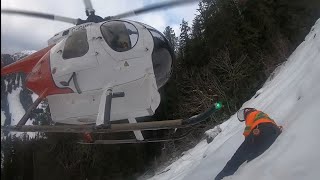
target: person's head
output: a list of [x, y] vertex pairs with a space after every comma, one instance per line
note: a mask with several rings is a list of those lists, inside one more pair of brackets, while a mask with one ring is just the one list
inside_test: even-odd
[[243, 108], [245, 109], [240, 109], [237, 113], [237, 117], [240, 122], [246, 121], [245, 120], [249, 113], [256, 110], [255, 108]]

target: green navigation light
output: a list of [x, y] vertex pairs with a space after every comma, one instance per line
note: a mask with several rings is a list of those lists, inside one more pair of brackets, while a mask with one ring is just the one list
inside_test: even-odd
[[222, 108], [222, 103], [221, 102], [217, 102], [216, 104], [215, 102], [215, 108], [218, 110]]

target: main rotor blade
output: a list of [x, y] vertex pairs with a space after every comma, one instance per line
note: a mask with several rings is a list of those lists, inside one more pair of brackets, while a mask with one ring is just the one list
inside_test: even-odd
[[87, 16], [91, 14], [91, 13], [95, 11], [93, 8], [91, 1], [92, 0], [83, 0], [86, 10]]
[[174, 0], [172, 1], [168, 1], [156, 4], [151, 5], [141, 8], [140, 8], [136, 10], [123, 13], [115, 16], [107, 17], [107, 19], [118, 19], [133, 16], [142, 14], [158, 10], [166, 8], [171, 8], [177, 6], [184, 5], [190, 3], [196, 2], [200, 0]]
[[78, 20], [79, 19], [77, 19], [66, 17], [55, 15], [42, 13], [29, 11], [15, 10], [6, 9], [2, 9], [1, 12], [2, 13], [8, 14], [19, 15], [27, 16], [39, 18], [53, 20], [60, 21], [68, 23], [77, 24]]

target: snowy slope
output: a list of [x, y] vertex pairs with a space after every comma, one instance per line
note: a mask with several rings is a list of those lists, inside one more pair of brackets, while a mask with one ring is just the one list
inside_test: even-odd
[[[285, 63], [276, 70], [273, 79], [269, 79], [253, 98], [245, 103], [242, 108], [247, 107], [254, 107], [267, 113], [280, 125], [284, 126], [284, 131], [270, 148], [263, 154], [249, 163], [244, 163], [233, 176], [227, 177], [223, 179], [242, 180], [260, 179], [263, 180], [278, 179], [285, 180], [312, 180], [319, 179], [320, 173], [320, 129], [320, 117], [319, 119], [320, 110], [320, 18], [306, 38]], [[201, 142], [194, 148], [188, 151], [179, 159], [166, 168], [158, 171], [156, 175], [149, 179], [154, 180], [212, 180], [220, 172], [227, 162], [232, 156], [244, 139], [242, 133], [244, 128], [244, 124], [239, 122], [234, 114], [230, 119], [220, 125], [222, 131], [209, 145], [205, 140]]]
[[[13, 74], [1, 77], [1, 125], [16, 125], [21, 118], [22, 118], [25, 113], [27, 107], [29, 107], [25, 105], [31, 105], [32, 102], [34, 102], [37, 95], [30, 93], [24, 86], [24, 80], [27, 75], [20, 73], [18, 74]], [[19, 60], [35, 52], [34, 50], [26, 50], [11, 55], [7, 54], [1, 54], [1, 65], [7, 65]], [[12, 132], [9, 134], [19, 136], [23, 134], [23, 133]], [[26, 122], [27, 125], [32, 125], [34, 120], [32, 119]], [[36, 133], [28, 133], [29, 137], [34, 137]], [[0, 135], [3, 137], [3, 134]]]
[[[24, 99], [21, 97], [28, 97], [27, 92], [23, 92], [26, 94], [21, 95], [22, 91], [25, 91], [25, 87], [23, 86], [23, 82], [25, 78], [25, 75], [19, 74], [11, 74], [13, 75], [8, 75], [0, 78], [3, 83], [1, 83], [1, 90], [1, 121], [4, 125], [6, 121], [8, 123], [5, 125], [16, 125], [21, 118], [25, 112], [25, 107], [22, 106], [24, 100], [24, 103], [32, 104], [31, 99]], [[6, 54], [1, 56], [1, 62], [3, 65], [7, 65], [19, 60], [37, 51], [33, 50], [27, 50], [19, 52], [10, 55]], [[28, 124], [32, 123], [31, 121], [27, 121]], [[33, 101], [33, 94], [32, 99]]]

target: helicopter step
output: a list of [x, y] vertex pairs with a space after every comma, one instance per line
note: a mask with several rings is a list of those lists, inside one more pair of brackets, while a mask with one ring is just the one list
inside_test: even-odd
[[[99, 109], [99, 112], [96, 123], [97, 127], [109, 127], [111, 123], [110, 121], [111, 117], [111, 113], [112, 99], [115, 98], [124, 97], [126, 93], [122, 92], [117, 92], [113, 93], [113, 90], [110, 84], [105, 89], [101, 98]], [[140, 130], [133, 130], [134, 134], [137, 140], [144, 140], [144, 138]], [[137, 123], [136, 119], [132, 117], [130, 118], [128, 118], [129, 123]]]
[[99, 112], [97, 117], [96, 124], [99, 128], [99, 126], [103, 127], [107, 127], [110, 125], [111, 113], [112, 99], [115, 98], [124, 97], [125, 95], [125, 93], [123, 92], [119, 92], [113, 93], [113, 90], [111, 85], [108, 85], [103, 92], [100, 103], [99, 108]]

